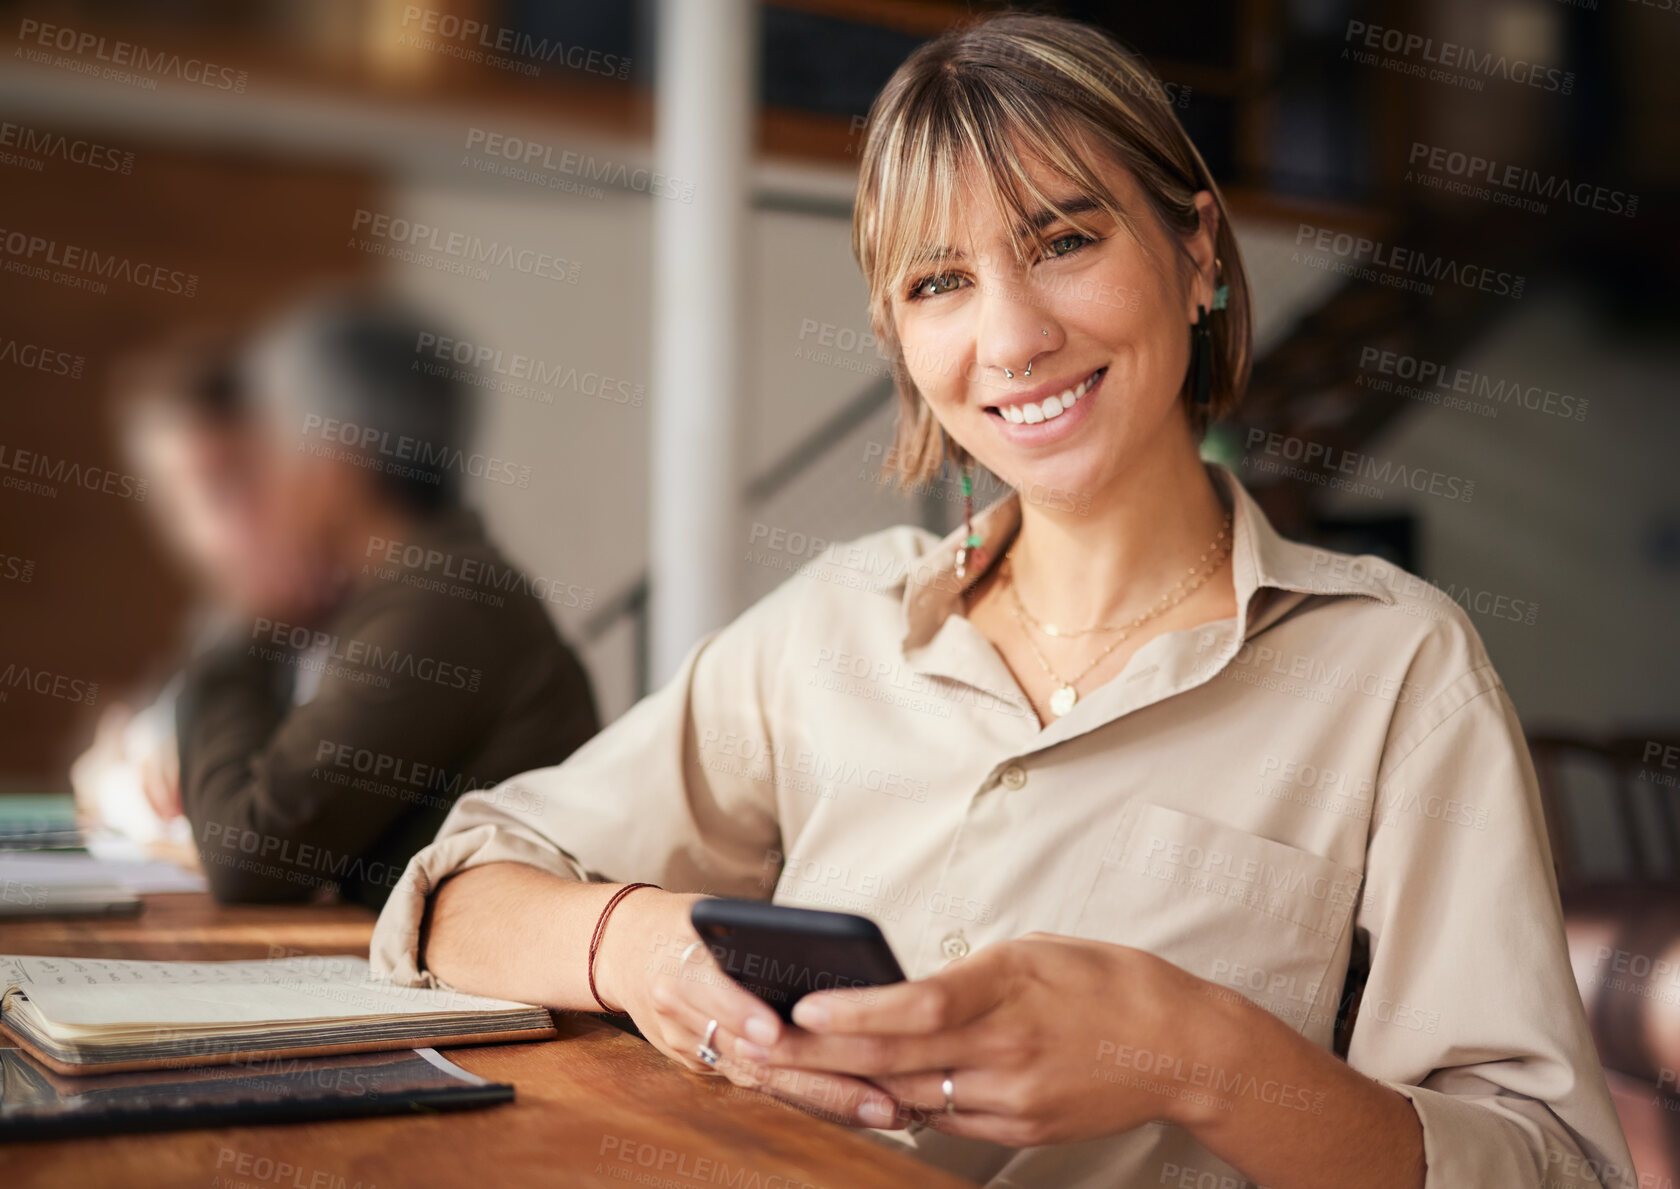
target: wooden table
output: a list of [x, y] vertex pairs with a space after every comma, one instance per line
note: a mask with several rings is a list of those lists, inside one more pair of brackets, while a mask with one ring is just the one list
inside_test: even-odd
[[[814, 1118], [763, 1095], [679, 1068], [645, 1042], [586, 1014], [563, 1013], [558, 1041], [449, 1049], [445, 1055], [472, 1073], [517, 1086], [516, 1102], [488, 1109], [425, 1117], [409, 1116], [198, 1130], [0, 1145], [0, 1185], [98, 1187], [189, 1186], [206, 1189], [410, 1189], [431, 1185], [514, 1186], [756, 1186], [760, 1189], [956, 1189], [969, 1184], [838, 1125]], [[148, 896], [142, 916], [133, 919], [0, 922], [0, 954], [194, 960], [263, 958], [293, 953], [366, 953], [373, 915], [352, 906], [217, 906], [205, 895]]]

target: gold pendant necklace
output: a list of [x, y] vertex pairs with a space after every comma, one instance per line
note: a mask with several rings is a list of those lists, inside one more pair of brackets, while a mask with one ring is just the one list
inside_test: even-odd
[[1039, 649], [1027, 628], [1029, 621], [1043, 630], [1043, 626], [1027, 612], [1013, 579], [1012, 567], [1005, 569], [1004, 578], [1012, 599], [1014, 613], [1030, 649], [1043, 670], [1055, 685], [1049, 701], [1052, 712], [1059, 718], [1070, 712], [1078, 701], [1077, 685], [1128, 637], [1135, 628], [1175, 607], [1202, 585], [1223, 562], [1234, 543], [1229, 539], [1232, 519], [1228, 514], [1220, 531], [1200, 558], [1207, 566], [1191, 567], [1186, 576], [1195, 579], [1187, 585], [1184, 578], [1150, 608], [1125, 624], [1112, 627], [1095, 626], [1073, 632], [1046, 631], [1050, 635], [1076, 635], [1101, 630], [1115, 630], [1120, 634], [1072, 679], [1064, 679], [1057, 674]]

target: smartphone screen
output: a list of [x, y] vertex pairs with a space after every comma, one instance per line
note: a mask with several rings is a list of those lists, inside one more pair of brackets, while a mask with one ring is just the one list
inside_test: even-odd
[[721, 969], [790, 1022], [793, 1006], [808, 993], [834, 988], [879, 986], [904, 980], [904, 974], [876, 923], [859, 915], [774, 905], [756, 901], [721, 899], [698, 900], [691, 911], [692, 923]]

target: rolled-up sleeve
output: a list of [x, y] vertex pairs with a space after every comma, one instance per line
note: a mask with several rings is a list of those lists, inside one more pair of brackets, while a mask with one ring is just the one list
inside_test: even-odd
[[750, 759], [774, 752], [766, 717], [763, 658], [782, 635], [776, 620], [783, 600], [773, 595], [694, 646], [673, 678], [557, 766], [531, 771], [459, 798], [434, 841], [414, 856], [387, 902], [375, 927], [370, 956], [375, 970], [400, 982], [432, 985], [433, 977], [417, 965], [417, 938], [428, 899], [444, 878], [471, 868], [500, 861], [522, 863], [574, 880], [649, 881], [669, 890], [766, 899], [773, 889], [780, 850], [774, 782]]
[[1514, 707], [1491, 666], [1483, 663], [1434, 692], [1391, 745], [1379, 779], [1358, 928], [1370, 954], [1368, 976], [1349, 1043], [1348, 1063], [1410, 1099], [1423, 1127], [1428, 1189], [1602, 1186], [1631, 1189], [1638, 1183], [1595, 1051], [1565, 946], [1558, 895], [1534, 773]]

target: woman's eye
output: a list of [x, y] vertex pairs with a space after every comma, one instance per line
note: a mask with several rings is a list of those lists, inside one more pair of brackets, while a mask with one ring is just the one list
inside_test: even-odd
[[961, 278], [953, 274], [947, 273], [926, 278], [916, 283], [912, 290], [912, 297], [930, 297], [953, 291], [960, 286]]
[[1049, 254], [1053, 257], [1067, 255], [1091, 242], [1090, 237], [1077, 233], [1070, 233], [1057, 237], [1048, 243]]

